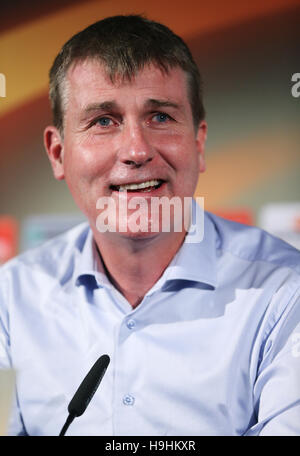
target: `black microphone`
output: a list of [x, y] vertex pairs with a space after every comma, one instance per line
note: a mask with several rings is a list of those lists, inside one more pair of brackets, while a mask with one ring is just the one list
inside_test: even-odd
[[82, 415], [86, 409], [97, 389], [105, 373], [110, 361], [109, 355], [102, 355], [95, 363], [90, 370], [80, 385], [69, 404], [68, 409], [69, 415], [59, 435], [60, 436], [64, 436], [69, 426], [73, 422], [74, 418]]

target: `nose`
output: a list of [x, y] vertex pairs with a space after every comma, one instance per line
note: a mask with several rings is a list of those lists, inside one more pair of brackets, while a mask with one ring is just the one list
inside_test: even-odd
[[122, 163], [136, 167], [140, 167], [153, 160], [155, 152], [154, 147], [150, 144], [142, 125], [129, 125], [124, 128], [122, 138], [122, 143], [119, 150], [119, 158]]

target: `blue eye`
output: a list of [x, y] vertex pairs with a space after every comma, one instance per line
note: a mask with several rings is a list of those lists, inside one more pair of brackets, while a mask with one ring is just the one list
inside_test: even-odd
[[111, 119], [107, 117], [102, 117], [98, 119], [97, 122], [99, 124], [102, 126], [106, 127], [110, 125], [109, 124], [111, 121]]
[[164, 113], [159, 113], [155, 114], [154, 118], [158, 119], [157, 120], [157, 122], [161, 123], [165, 123], [166, 121], [170, 119], [170, 116]]

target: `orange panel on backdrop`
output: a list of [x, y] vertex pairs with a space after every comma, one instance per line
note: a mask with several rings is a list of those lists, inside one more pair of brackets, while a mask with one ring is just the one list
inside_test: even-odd
[[13, 257], [17, 254], [18, 230], [18, 226], [17, 222], [13, 217], [9, 216], [0, 216], [0, 265], [4, 263]]
[[254, 217], [252, 211], [248, 209], [223, 209], [219, 210], [213, 210], [212, 212], [217, 215], [226, 219], [234, 221], [240, 223], [248, 225], [254, 225]]

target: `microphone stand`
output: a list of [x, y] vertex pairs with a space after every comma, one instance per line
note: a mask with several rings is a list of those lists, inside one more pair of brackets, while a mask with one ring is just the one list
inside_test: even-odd
[[75, 414], [69, 414], [67, 419], [59, 435], [60, 436], [64, 436], [68, 428], [73, 421], [76, 416]]

